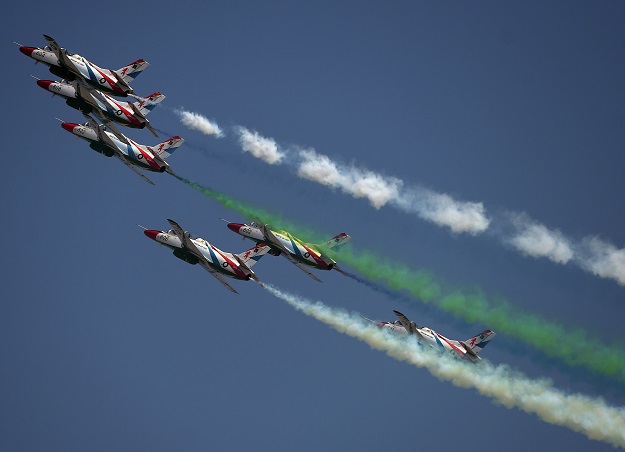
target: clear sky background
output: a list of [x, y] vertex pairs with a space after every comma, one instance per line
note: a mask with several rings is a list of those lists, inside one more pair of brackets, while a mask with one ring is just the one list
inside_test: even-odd
[[[354, 245], [428, 272], [447, 285], [508, 299], [516, 308], [574, 327], [579, 326], [607, 344], [625, 344], [625, 287], [574, 266], [524, 256], [488, 232], [478, 236], [457, 234], [387, 206], [377, 210], [364, 201], [299, 178], [290, 166], [270, 166], [242, 151], [232, 127], [245, 126], [285, 146], [309, 146], [337, 161], [365, 168], [468, 201], [483, 202], [488, 213], [521, 212], [577, 241], [595, 235], [619, 248], [625, 248], [625, 152], [625, 5], [621, 2], [313, 2], [156, 2], [147, 7], [115, 1], [100, 5], [31, 3], [8, 17], [2, 30], [4, 177], [0, 180], [4, 223], [0, 317], [0, 448], [7, 451], [80, 450], [376, 450], [382, 448], [435, 448], [439, 450], [543, 450], [608, 450], [612, 447], [515, 409], [505, 408], [476, 393], [438, 380], [428, 372], [395, 360], [296, 311], [255, 284], [232, 281], [240, 295], [231, 294], [199, 266], [189, 266], [144, 236], [136, 224], [166, 230], [168, 217], [224, 250], [238, 252], [250, 248], [219, 219], [245, 220], [166, 174], [149, 175], [158, 186], [148, 185], [116, 160], [103, 157], [63, 130], [54, 117], [79, 123], [83, 116], [37, 86], [29, 74], [55, 80], [44, 65], [34, 66], [11, 41], [31, 46], [44, 46], [43, 33], [102, 67], [117, 69], [140, 57], [152, 64], [132, 85], [139, 95], [161, 90], [168, 98], [149, 117], [154, 127], [188, 140], [168, 161], [178, 174], [327, 234], [350, 233]], [[317, 283], [283, 259], [267, 256], [254, 268], [260, 279], [287, 291], [380, 320], [393, 320], [393, 308], [451, 338], [464, 339], [490, 326], [479, 321], [468, 323], [427, 304], [394, 299], [334, 272], [317, 274], [325, 283]], [[549, 358], [501, 333], [482, 354], [496, 364], [506, 363], [534, 378], [549, 377], [558, 388], [600, 397], [615, 406], [625, 405], [625, 384]], [[173, 110], [182, 107], [214, 119], [227, 136], [217, 139], [185, 128]], [[126, 133], [141, 144], [159, 143], [146, 129]]]

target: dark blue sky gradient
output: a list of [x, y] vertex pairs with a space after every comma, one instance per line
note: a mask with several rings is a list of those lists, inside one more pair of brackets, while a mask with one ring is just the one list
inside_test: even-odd
[[[625, 108], [625, 5], [621, 2], [313, 2], [179, 2], [141, 6], [123, 1], [96, 5], [29, 3], [28, 12], [9, 16], [2, 30], [4, 175], [0, 182], [4, 218], [3, 293], [0, 309], [0, 449], [9, 451], [212, 450], [374, 450], [393, 447], [432, 448], [439, 450], [542, 450], [555, 444], [561, 450], [613, 450], [609, 446], [517, 410], [500, 407], [470, 389], [461, 389], [389, 357], [296, 312], [253, 283], [231, 282], [241, 295], [231, 294], [201, 268], [188, 265], [146, 238], [136, 224], [165, 230], [167, 217], [226, 251], [239, 252], [252, 246], [228, 230], [220, 219], [245, 220], [167, 175], [153, 174], [156, 188], [145, 183], [116, 160], [103, 157], [63, 130], [55, 117], [80, 123], [82, 116], [39, 88], [28, 74], [54, 80], [44, 65], [34, 66], [11, 42], [42, 46], [44, 33], [103, 67], [118, 68], [142, 56], [152, 64], [132, 85], [140, 95], [162, 90], [168, 99], [148, 117], [156, 128], [183, 136], [188, 141], [168, 161], [178, 174], [328, 234], [349, 232], [355, 245], [430, 271], [449, 287], [479, 288], [489, 296], [503, 296], [518, 308], [570, 326], [580, 326], [607, 343], [624, 345], [625, 288], [569, 265], [525, 257], [505, 247], [489, 232], [477, 237], [458, 235], [386, 206], [376, 211], [365, 202], [298, 178], [288, 166], [273, 167], [242, 153], [231, 127], [241, 125], [288, 145], [311, 147], [345, 164], [351, 163], [468, 201], [483, 202], [488, 212], [520, 211], [576, 240], [595, 235], [621, 248], [625, 246], [624, 176]], [[489, 325], [468, 324], [430, 306], [394, 299], [334, 272], [318, 274], [325, 283], [318, 284], [283, 259], [267, 256], [254, 268], [259, 278], [290, 292], [382, 320], [392, 319], [394, 308], [451, 338], [466, 339]], [[549, 377], [562, 389], [603, 397], [613, 405], [625, 405], [625, 385], [554, 361], [502, 334], [483, 353], [495, 363], [506, 363], [534, 377]], [[228, 135], [218, 140], [186, 129], [172, 110], [181, 107], [214, 118]], [[161, 142], [145, 130], [128, 130], [129, 137], [146, 145]]]

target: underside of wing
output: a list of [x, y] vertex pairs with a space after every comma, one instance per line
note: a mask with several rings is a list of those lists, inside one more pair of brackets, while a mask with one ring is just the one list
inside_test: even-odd
[[157, 185], [138, 169], [135, 166], [128, 162], [124, 156], [122, 156], [120, 152], [116, 153], [115, 152], [115, 156], [123, 163], [129, 168], [142, 178], [147, 182], [153, 185]]
[[292, 257], [290, 253], [286, 252], [288, 253], [282, 253], [287, 259], [295, 265], [301, 270], [310, 276], [310, 277], [319, 282], [323, 282], [318, 278], [311, 272], [302, 264], [293, 257]]
[[237, 294], [239, 293], [232, 287], [232, 286], [228, 284], [218, 272], [212, 268], [206, 259], [202, 257], [199, 262], [202, 266], [205, 269], [231, 291]]

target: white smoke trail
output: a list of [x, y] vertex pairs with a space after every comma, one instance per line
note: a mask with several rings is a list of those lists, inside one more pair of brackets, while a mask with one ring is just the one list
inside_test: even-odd
[[550, 230], [545, 226], [530, 219], [527, 215], [517, 213], [510, 215], [510, 220], [516, 231], [512, 237], [505, 239], [518, 250], [527, 255], [534, 257], [546, 257], [556, 263], [565, 264], [571, 260], [574, 254], [570, 241], [558, 230]]
[[367, 198], [373, 207], [377, 209], [389, 203], [402, 210], [409, 213], [415, 213], [423, 219], [448, 228], [455, 233], [462, 233], [466, 232], [474, 235], [484, 232], [488, 227], [490, 222], [481, 203], [460, 202], [455, 200], [447, 194], [440, 194], [424, 188], [414, 187], [403, 190], [404, 182], [398, 178], [385, 176], [368, 170], [334, 163], [328, 156], [320, 154], [311, 148], [298, 152], [301, 160], [298, 166], [298, 175], [302, 178], [317, 182], [324, 185], [340, 189], [356, 198]]
[[600, 277], [613, 279], [621, 285], [625, 285], [625, 249], [618, 249], [613, 245], [595, 237], [585, 238], [579, 247], [576, 256], [576, 260], [581, 267]]
[[491, 221], [487, 216], [483, 204], [474, 202], [463, 202], [455, 200], [448, 195], [434, 192], [424, 188], [412, 188], [401, 193], [399, 197], [393, 199], [393, 203], [404, 211], [417, 213], [422, 218], [441, 226], [449, 227], [454, 233], [466, 233], [477, 235], [487, 230]]
[[224, 136], [223, 132], [219, 126], [205, 117], [197, 113], [190, 112], [183, 109], [179, 109], [174, 112], [180, 116], [182, 124], [191, 129], [196, 130], [206, 135], [213, 135], [219, 138]]
[[482, 360], [478, 366], [468, 364], [440, 354], [430, 348], [420, 346], [416, 340], [396, 337], [387, 332], [368, 323], [358, 316], [339, 309], [329, 307], [320, 302], [311, 302], [303, 298], [289, 294], [267, 284], [266, 289], [275, 296], [285, 301], [293, 307], [343, 333], [365, 342], [372, 348], [386, 352], [389, 356], [427, 370], [439, 379], [449, 381], [459, 387], [476, 389], [480, 393], [495, 400], [508, 408], [516, 407], [528, 413], [532, 413], [548, 423], [564, 426], [572, 430], [583, 434], [591, 439], [605, 442], [625, 449], [625, 409], [609, 406], [604, 400], [580, 394], [569, 394], [557, 389], [547, 379], [537, 380], [531, 379], [503, 365], [496, 366]]
[[255, 157], [261, 159], [269, 164], [279, 164], [285, 156], [286, 154], [278, 150], [277, 143], [273, 139], [260, 136], [256, 131], [252, 132], [241, 126], [235, 127], [235, 131], [239, 134], [239, 142], [243, 150], [250, 153]]
[[[446, 194], [437, 192], [418, 186], [406, 187], [404, 181], [350, 165], [342, 165], [312, 149], [301, 149], [287, 161], [287, 152], [280, 150], [274, 139], [261, 136], [257, 131], [253, 132], [239, 125], [235, 130], [239, 137], [239, 143], [244, 151], [270, 164], [280, 164], [284, 162], [295, 165], [299, 177], [333, 188], [338, 188], [355, 198], [366, 198], [374, 208], [378, 209], [389, 204], [405, 212], [417, 215], [422, 219], [447, 228], [456, 234], [463, 233], [478, 235], [490, 229], [492, 221], [487, 214], [483, 203], [459, 201]], [[625, 248], [621, 249], [598, 238], [587, 237], [576, 243], [557, 229], [550, 229], [521, 212], [498, 216], [498, 221], [506, 223], [494, 228], [500, 241], [525, 255], [537, 258], [546, 258], [558, 264], [572, 263], [584, 270], [602, 278], [611, 279], [625, 287]], [[223, 136], [221, 129], [201, 115], [177, 109], [185, 126], [209, 135]]]
[[339, 167], [326, 156], [317, 153], [311, 149], [300, 150], [299, 154], [302, 160], [299, 166], [298, 175], [303, 178], [328, 186], [340, 189], [356, 198], [367, 198], [377, 210], [384, 205], [391, 199], [397, 197], [403, 182], [398, 179], [385, 177], [367, 170], [363, 170], [353, 167]]

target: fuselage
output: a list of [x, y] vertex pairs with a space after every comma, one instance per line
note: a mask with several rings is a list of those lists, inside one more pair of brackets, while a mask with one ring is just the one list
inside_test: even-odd
[[119, 141], [115, 134], [105, 131], [104, 132], [116, 149], [112, 149], [110, 145], [100, 140], [96, 131], [90, 127], [83, 125], [74, 123], [62, 122], [62, 128], [85, 140], [90, 142], [90, 147], [95, 150], [108, 156], [118, 155], [131, 164], [146, 170], [156, 172], [163, 172], [167, 170], [168, 164], [164, 162], [165, 167], [155, 160], [154, 155], [145, 145], [141, 145], [129, 139], [127, 144]]
[[[336, 262], [326, 257], [322, 258], [321, 253], [310, 245], [304, 243], [299, 240], [286, 231], [271, 231], [281, 245], [298, 261], [306, 265], [317, 269], [326, 270], [331, 270]], [[235, 223], [229, 223], [228, 228], [237, 233], [245, 237], [252, 239], [258, 243], [262, 242], [267, 244], [274, 251], [274, 255], [284, 251], [264, 237], [262, 229], [251, 225]]]
[[105, 93], [97, 91], [92, 94], [92, 98], [96, 103], [95, 107], [77, 96], [76, 89], [70, 84], [48, 80], [37, 80], [37, 84], [44, 89], [67, 99], [67, 104], [71, 107], [79, 110], [88, 115], [94, 108], [98, 108], [107, 118], [124, 126], [134, 128], [144, 128], [148, 122], [144, 119], [138, 118], [129, 102], [119, 101], [113, 98]]
[[[433, 348], [438, 349], [443, 352], [450, 354], [457, 358], [471, 362], [479, 360], [468, 354], [463, 346], [457, 341], [449, 339], [442, 335], [427, 327], [417, 328], [417, 330], [421, 337], [417, 336], [419, 341], [428, 345]], [[406, 336], [410, 335], [409, 331], [398, 321], [393, 322], [374, 322], [376, 326], [392, 332], [392, 333]]]
[[[248, 268], [241, 268], [235, 255], [231, 253], [222, 251], [202, 238], [190, 238], [193, 243], [212, 268], [225, 276], [236, 279], [245, 280], [249, 280], [254, 273]], [[194, 255], [186, 250], [182, 244], [181, 239], [172, 231], [161, 231], [148, 229], [144, 231], [145, 235], [159, 243], [166, 246], [174, 251], [175, 256], [189, 263], [194, 264], [198, 263], [198, 258]]]
[[32, 58], [49, 66], [52, 73], [66, 80], [72, 81], [77, 76], [98, 90], [107, 92], [114, 95], [125, 97], [133, 91], [111, 71], [97, 66], [78, 54], [72, 54], [63, 49], [60, 50], [67, 56], [70, 67], [65, 67], [60, 63], [59, 59], [52, 50], [46, 47], [41, 48], [21, 46], [20, 51], [24, 54]]

